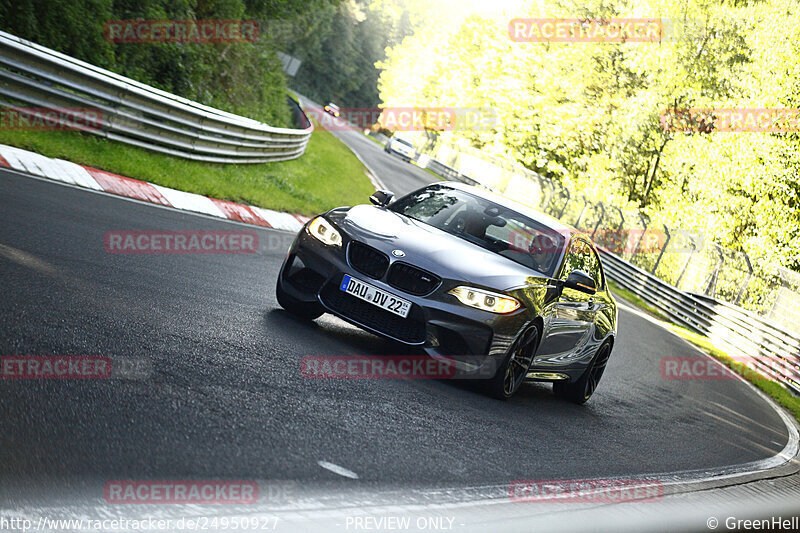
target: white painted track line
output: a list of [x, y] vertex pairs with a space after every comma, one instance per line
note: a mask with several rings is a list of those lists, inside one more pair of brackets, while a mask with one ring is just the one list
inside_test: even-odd
[[358, 475], [354, 472], [338, 465], [325, 461], [318, 461], [318, 465], [325, 469], [337, 474], [341, 476], [353, 479], [358, 479]]

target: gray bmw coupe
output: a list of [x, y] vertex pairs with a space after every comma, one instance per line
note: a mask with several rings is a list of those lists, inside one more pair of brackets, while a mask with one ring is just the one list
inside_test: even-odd
[[279, 304], [293, 314], [310, 320], [328, 312], [371, 332], [408, 345], [418, 345], [430, 356], [447, 360], [465, 374], [485, 375], [488, 392], [500, 399], [509, 399], [526, 380], [552, 382], [555, 394], [577, 403], [585, 403], [595, 391], [611, 354], [616, 334], [617, 304], [608, 290], [599, 255], [588, 237], [552, 218], [505, 197], [460, 183], [444, 182], [422, 188], [392, 202], [393, 194], [379, 190], [369, 198], [374, 205], [336, 208], [309, 221], [297, 235], [278, 276], [276, 292]]

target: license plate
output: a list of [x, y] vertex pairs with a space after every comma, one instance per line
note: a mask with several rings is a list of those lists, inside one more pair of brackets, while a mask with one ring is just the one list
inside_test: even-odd
[[340, 290], [399, 316], [406, 318], [410, 310], [411, 302], [400, 298], [385, 291], [345, 274], [343, 280], [340, 286]]

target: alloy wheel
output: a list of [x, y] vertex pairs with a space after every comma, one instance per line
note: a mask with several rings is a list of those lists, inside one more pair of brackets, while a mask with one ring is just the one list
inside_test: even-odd
[[525, 377], [532, 363], [538, 339], [538, 329], [534, 326], [524, 331], [515, 341], [510, 351], [510, 358], [507, 364], [503, 384], [503, 389], [506, 396], [510, 396], [518, 389]]

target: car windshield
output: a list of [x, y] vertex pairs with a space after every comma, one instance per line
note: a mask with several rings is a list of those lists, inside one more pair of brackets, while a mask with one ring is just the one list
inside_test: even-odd
[[406, 146], [410, 148], [413, 148], [413, 145], [408, 141], [404, 139], [398, 138], [397, 138], [393, 140], [398, 143]]
[[400, 199], [391, 206], [392, 210], [451, 234], [541, 273], [552, 277], [557, 266], [557, 260], [565, 244], [565, 237], [554, 229], [545, 226], [513, 210], [476, 195], [463, 191], [440, 186], [431, 186]]

